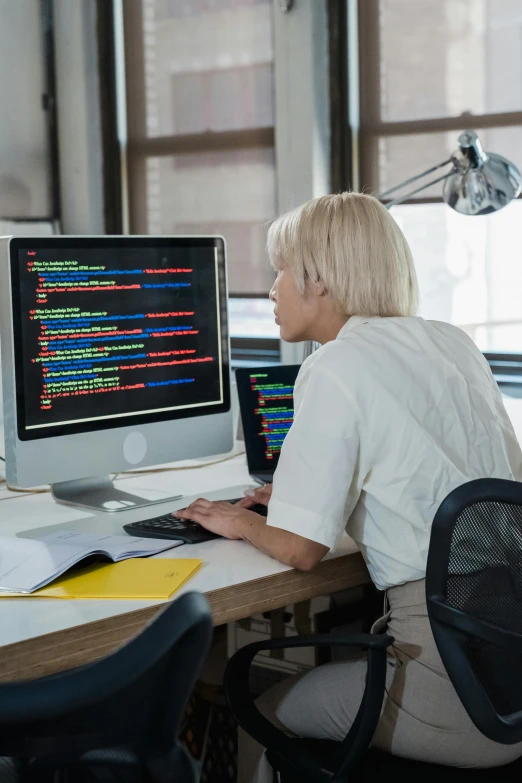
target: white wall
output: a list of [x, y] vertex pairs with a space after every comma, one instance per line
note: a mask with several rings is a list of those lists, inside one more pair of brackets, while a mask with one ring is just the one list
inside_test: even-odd
[[96, 28], [96, 0], [53, 0], [54, 12], [59, 148], [60, 181], [62, 212], [62, 232], [69, 234], [104, 234], [103, 186], [102, 171], [102, 147], [99, 100], [100, 85], [103, 81], [103, 74], [98, 75], [98, 58]]
[[44, 43], [39, 0], [0, 0], [0, 141], [0, 219], [10, 217], [32, 218], [50, 216], [52, 207], [51, 200], [50, 168], [47, 118], [41, 102], [46, 88], [44, 52]]

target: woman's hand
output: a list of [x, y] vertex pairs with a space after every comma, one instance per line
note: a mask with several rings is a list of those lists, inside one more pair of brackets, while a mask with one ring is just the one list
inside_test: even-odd
[[212, 532], [230, 539], [244, 539], [263, 552], [294, 568], [308, 572], [315, 567], [328, 551], [328, 547], [285, 530], [267, 526], [265, 517], [250, 510], [244, 506], [259, 503], [268, 504], [272, 490], [271, 484], [255, 490], [236, 505], [225, 501], [211, 501], [204, 499], [198, 499], [188, 506], [174, 513], [181, 518], [193, 520]]
[[231, 504], [225, 501], [211, 501], [200, 498], [193, 502], [186, 508], [176, 511], [175, 515], [183, 519], [190, 519], [200, 524], [207, 530], [229, 539], [239, 539], [244, 536], [239, 532], [241, 524], [245, 522], [264, 521], [261, 516], [237, 504]]
[[250, 508], [257, 503], [267, 506], [270, 500], [272, 492], [272, 484], [266, 484], [261, 487], [251, 490], [245, 490], [245, 497], [236, 505], [243, 508]]

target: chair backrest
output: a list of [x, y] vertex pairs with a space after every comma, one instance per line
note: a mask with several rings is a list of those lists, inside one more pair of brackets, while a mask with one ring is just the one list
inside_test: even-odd
[[139, 760], [160, 759], [175, 749], [181, 720], [194, 683], [210, 645], [212, 624], [209, 606], [203, 595], [192, 591], [170, 604], [135, 638], [105, 659], [79, 668], [33, 681], [0, 684], [0, 754], [25, 758], [34, 757], [67, 764], [93, 748], [124, 747], [131, 750]]
[[522, 483], [498, 479], [479, 479], [463, 485], [451, 492], [441, 505], [434, 519], [429, 550], [426, 581], [427, 606], [433, 633], [440, 655], [458, 695], [473, 722], [484, 735], [497, 742], [508, 744], [522, 741]]

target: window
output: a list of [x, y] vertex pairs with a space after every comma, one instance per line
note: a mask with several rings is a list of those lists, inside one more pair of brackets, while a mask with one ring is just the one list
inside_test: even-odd
[[231, 331], [234, 346], [240, 339], [266, 337], [273, 323], [272, 307], [267, 318], [266, 305], [258, 303], [257, 296], [265, 301], [274, 277], [265, 251], [267, 223], [276, 215], [276, 176], [274, 142], [274, 63], [271, 0], [127, 0], [123, 3], [126, 62], [130, 228], [133, 233], [223, 234], [227, 243], [229, 292], [242, 300], [231, 300]]
[[51, 126], [54, 116], [50, 104], [51, 23], [50, 4], [47, 0], [15, 0], [0, 0], [0, 18], [9, 22], [0, 25], [0, 103], [3, 108], [0, 126], [0, 219], [29, 220], [58, 218], [58, 208], [52, 166], [53, 148], [55, 141]]
[[[267, 225], [281, 211], [286, 211], [311, 198], [330, 191], [330, 132], [328, 92], [328, 34], [326, 0], [303, 0], [288, 4], [271, 0], [114, 0], [114, 28], [118, 52], [116, 62], [118, 138], [126, 165], [122, 169], [124, 218], [127, 204], [130, 229], [133, 233], [221, 232], [227, 241], [232, 343], [233, 356], [240, 340], [265, 340], [279, 342], [267, 296], [275, 276], [265, 252]], [[294, 364], [301, 350], [298, 345], [282, 344], [281, 360]], [[115, 137], [113, 120], [109, 125], [107, 149]], [[106, 190], [112, 193], [114, 176], [108, 173]], [[98, 10], [108, 5], [99, 0]]]
[[[486, 150], [503, 155], [522, 168], [522, 6], [521, 0], [359, 0], [361, 186], [379, 193], [444, 160], [456, 149], [459, 132], [466, 129], [476, 130]], [[504, 360], [522, 361], [522, 266], [518, 249], [522, 211], [522, 198], [488, 217], [470, 217], [457, 214], [442, 202], [440, 182], [392, 211], [410, 243], [417, 268], [421, 293], [421, 316], [453, 322], [465, 329], [487, 355], [505, 355]]]

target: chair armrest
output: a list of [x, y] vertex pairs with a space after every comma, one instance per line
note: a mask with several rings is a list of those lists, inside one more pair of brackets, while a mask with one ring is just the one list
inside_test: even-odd
[[232, 660], [240, 653], [247, 650], [251, 651], [251, 660], [260, 651], [274, 649], [285, 649], [305, 647], [363, 647], [367, 649], [386, 649], [393, 643], [393, 638], [383, 634], [321, 634], [287, 637], [282, 638], [250, 643], [234, 654]]
[[252, 662], [257, 653], [263, 650], [317, 646], [348, 647], [364, 647], [367, 651], [368, 665], [364, 695], [352, 727], [331, 760], [333, 769], [344, 774], [354, 767], [371, 742], [380, 714], [384, 695], [386, 672], [386, 650], [393, 642], [393, 638], [386, 635], [366, 634], [334, 635], [325, 634], [313, 636], [293, 637], [252, 643], [238, 650], [229, 661], [225, 671], [224, 686], [226, 699], [240, 727], [276, 756], [307, 779], [311, 776], [320, 781], [330, 780], [331, 772], [326, 772], [318, 757], [301, 745], [297, 749], [293, 740], [279, 730], [259, 712], [249, 691], [249, 673]]

